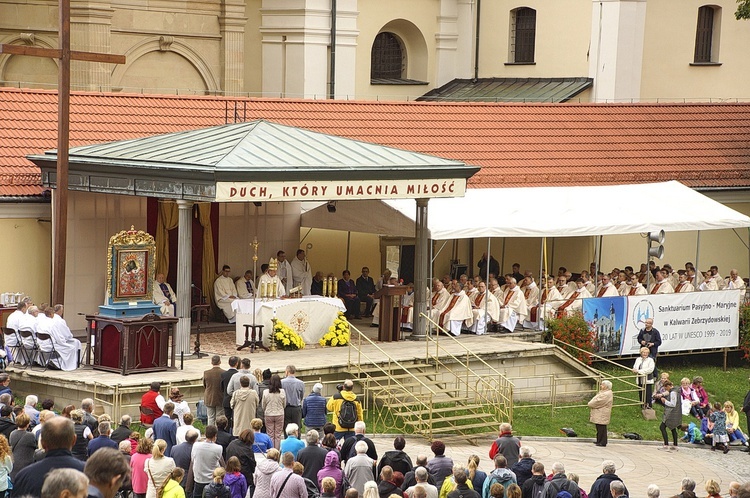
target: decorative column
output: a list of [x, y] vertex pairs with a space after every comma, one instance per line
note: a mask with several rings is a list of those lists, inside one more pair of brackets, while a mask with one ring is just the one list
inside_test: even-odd
[[[111, 24], [114, 11], [108, 1], [97, 2], [79, 1], [73, 0], [71, 4], [71, 50], [104, 53], [111, 53]], [[71, 61], [71, 90], [110, 91], [112, 66], [108, 64], [79, 61]]]
[[414, 276], [415, 288], [415, 295], [413, 315], [413, 331], [411, 335], [411, 340], [426, 340], [426, 333], [427, 321], [420, 315], [427, 312], [427, 301], [430, 287], [429, 256], [429, 246], [430, 242], [428, 226], [427, 222], [428, 218], [428, 203], [429, 199], [416, 199], [415, 242], [415, 272]]
[[177, 311], [178, 323], [173, 346], [177, 355], [183, 352], [189, 355], [191, 351], [190, 346], [191, 318], [190, 308], [191, 304], [192, 236], [192, 215], [193, 201], [177, 200], [178, 212], [178, 247], [177, 270]]
[[221, 48], [222, 88], [226, 95], [238, 94], [244, 90], [244, 36], [247, 19], [245, 15], [245, 3], [225, 0], [222, 3], [222, 13], [219, 20], [221, 35]]

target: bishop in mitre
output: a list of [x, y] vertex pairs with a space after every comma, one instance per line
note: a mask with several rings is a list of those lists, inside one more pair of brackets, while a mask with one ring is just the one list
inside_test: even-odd
[[276, 258], [271, 258], [268, 265], [267, 271], [260, 277], [258, 285], [261, 297], [268, 297], [276, 299], [280, 298], [286, 294], [285, 289], [281, 280], [277, 274], [279, 263]]

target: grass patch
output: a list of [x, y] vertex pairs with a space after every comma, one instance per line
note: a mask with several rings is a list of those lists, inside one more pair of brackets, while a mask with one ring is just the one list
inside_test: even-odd
[[[689, 363], [690, 357], [672, 357], [660, 359], [659, 364], [660, 369], [670, 373], [670, 379], [677, 384], [683, 376], [691, 379], [698, 374], [704, 377], [704, 384], [711, 402], [731, 400], [739, 411], [748, 389], [748, 377], [750, 370], [747, 366], [737, 366], [724, 371], [719, 366]], [[549, 407], [534, 407], [524, 408], [524, 404], [515, 404], [513, 427], [515, 433], [519, 435], [548, 436], [561, 436], [560, 427], [572, 427], [580, 437], [595, 437], [595, 426], [589, 422], [589, 409], [581, 403], [564, 404], [554, 411]], [[620, 435], [626, 432], [636, 432], [648, 440], [661, 440], [659, 426], [663, 412], [663, 406], [655, 406], [657, 421], [647, 421], [643, 419], [639, 405], [614, 408], [608, 431]], [[622, 376], [625, 371], [610, 365], [597, 364], [593, 366], [612, 375]], [[742, 427], [745, 423], [745, 414], [740, 414]], [[614, 382], [614, 391], [618, 389], [618, 383]], [[685, 416], [684, 420], [688, 422], [690, 417]], [[629, 367], [631, 362], [625, 363]]]

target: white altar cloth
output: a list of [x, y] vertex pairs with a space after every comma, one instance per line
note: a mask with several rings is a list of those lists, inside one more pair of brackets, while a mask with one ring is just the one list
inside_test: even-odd
[[[302, 336], [306, 344], [317, 344], [319, 340], [333, 323], [339, 311], [345, 312], [346, 308], [340, 298], [329, 298], [318, 296], [307, 296], [303, 298], [267, 300], [258, 299], [255, 304], [256, 325], [263, 325], [263, 345], [269, 345], [272, 331], [272, 319], [276, 318], [282, 321]], [[253, 323], [253, 299], [237, 299], [232, 302], [232, 308], [237, 312], [236, 329], [236, 340], [237, 346], [243, 344], [245, 339], [245, 329], [244, 325]]]

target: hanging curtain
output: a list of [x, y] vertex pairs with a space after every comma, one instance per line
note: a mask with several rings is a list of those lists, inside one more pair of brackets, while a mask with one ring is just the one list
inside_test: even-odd
[[203, 254], [201, 267], [202, 269], [202, 290], [207, 302], [213, 306], [214, 298], [214, 291], [213, 284], [217, 276], [214, 264], [214, 251], [211, 221], [211, 203], [197, 203], [199, 221], [203, 229]]
[[169, 230], [173, 229], [177, 227], [179, 218], [177, 204], [173, 201], [160, 201], [158, 205], [158, 209], [156, 235], [156, 274], [162, 273], [168, 276], [169, 268]]

